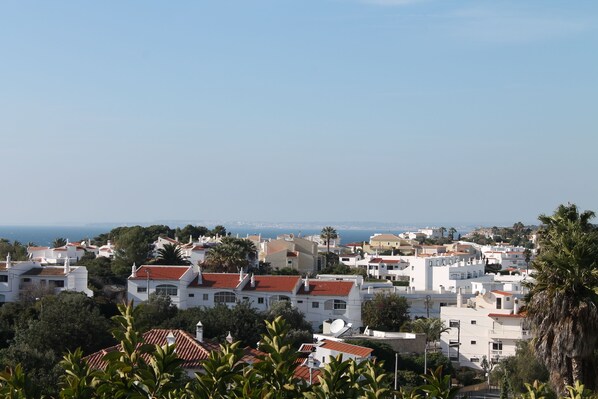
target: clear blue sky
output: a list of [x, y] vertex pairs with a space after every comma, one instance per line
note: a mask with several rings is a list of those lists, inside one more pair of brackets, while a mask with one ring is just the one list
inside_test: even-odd
[[66, 224], [184, 219], [291, 221], [489, 222], [535, 221], [539, 213], [551, 213], [559, 203], [570, 201], [582, 208], [598, 211], [598, 1], [304, 0], [211, 1], [5, 1], [0, 3], [0, 155], [4, 185], [0, 199], [0, 224]]

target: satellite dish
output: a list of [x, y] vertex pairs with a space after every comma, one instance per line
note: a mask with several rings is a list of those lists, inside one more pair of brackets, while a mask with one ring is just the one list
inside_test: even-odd
[[345, 324], [344, 320], [340, 319], [337, 319], [333, 321], [330, 326], [330, 331], [332, 334], [336, 334], [342, 330], [344, 328]]

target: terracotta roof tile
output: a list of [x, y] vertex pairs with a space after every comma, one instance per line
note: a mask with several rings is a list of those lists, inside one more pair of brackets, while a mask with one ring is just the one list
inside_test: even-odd
[[184, 273], [190, 269], [190, 266], [170, 266], [144, 265], [137, 269], [136, 273], [137, 277], [129, 277], [130, 280], [146, 280], [148, 277], [147, 271], [149, 271], [149, 279], [152, 280], [178, 280], [182, 277]]
[[49, 249], [49, 247], [39, 246], [32, 246], [27, 248], [28, 251], [36, 251], [45, 250]]
[[239, 274], [233, 273], [202, 273], [202, 284], [198, 286], [198, 280], [196, 276], [190, 284], [189, 283], [189, 287], [206, 288], [213, 288], [232, 289], [236, 288], [239, 284]]
[[[310, 368], [306, 366], [300, 365], [298, 366], [297, 366], [294, 372], [294, 376], [297, 378], [304, 379], [302, 380], [309, 381], [310, 379]], [[320, 382], [318, 377], [321, 373], [320, 369], [318, 368], [312, 368], [311, 370], [312, 384], [319, 384]]]
[[344, 343], [346, 342], [340, 342], [324, 339], [321, 344], [320, 347], [328, 349], [334, 351], [345, 353], [357, 356], [363, 358], [370, 356], [373, 350], [373, 349], [355, 345]]
[[507, 296], [513, 296], [513, 293], [499, 290], [492, 290], [491, 292], [498, 295]]
[[508, 314], [494, 313], [490, 313], [489, 312], [488, 317], [497, 318], [503, 317], [512, 318], [521, 318], [525, 317], [525, 315], [520, 313], [516, 314]]
[[251, 287], [251, 283], [246, 285], [243, 290], [246, 291], [254, 291], [277, 292], [293, 292], [298, 283], [300, 279], [300, 276], [269, 276], [259, 275], [254, 277], [255, 283], [255, 287]]
[[[208, 345], [199, 342], [190, 334], [182, 330], [157, 329], [153, 329], [143, 334], [144, 339], [146, 344], [165, 346], [167, 343], [166, 337], [171, 331], [175, 337], [176, 352], [179, 358], [183, 360], [182, 366], [187, 369], [197, 369], [201, 367], [201, 362], [208, 358], [210, 350], [206, 348]], [[90, 368], [97, 369], [103, 369], [107, 366], [103, 359], [106, 354], [120, 349], [120, 344], [94, 353], [85, 358]]]
[[309, 292], [305, 292], [303, 283], [298, 293], [300, 295], [329, 296], [348, 296], [350, 292], [354, 285], [354, 282], [342, 281], [331, 281], [309, 280]]

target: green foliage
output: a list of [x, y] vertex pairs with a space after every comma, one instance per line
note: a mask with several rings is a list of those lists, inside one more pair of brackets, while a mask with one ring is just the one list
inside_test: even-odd
[[269, 321], [272, 322], [278, 318], [284, 319], [288, 327], [287, 338], [293, 347], [298, 348], [302, 343], [309, 342], [313, 339], [312, 334], [313, 333], [311, 324], [306, 321], [303, 313], [299, 311], [296, 307], [293, 307], [289, 301], [278, 301], [271, 306], [264, 314], [264, 318]]
[[67, 244], [67, 240], [65, 238], [61, 237], [54, 239], [51, 245], [52, 248], [57, 248], [65, 246]]
[[498, 366], [493, 371], [492, 378], [500, 382], [505, 374], [508, 381], [509, 385], [515, 393], [521, 393], [525, 392], [525, 383], [531, 381], [547, 382], [549, 377], [548, 371], [544, 365], [538, 360], [534, 353], [533, 343], [530, 341], [518, 341], [515, 356], [503, 358]]
[[574, 204], [559, 206], [552, 216], [541, 215], [539, 219], [542, 223], [539, 233], [540, 252], [533, 264], [535, 271], [535, 283], [531, 286], [527, 302], [528, 318], [537, 332], [535, 343], [536, 354], [543, 360], [549, 370], [551, 384], [556, 391], [563, 392], [565, 385], [572, 385], [577, 379], [593, 390], [598, 386], [598, 380], [595, 373], [596, 365], [595, 353], [598, 348], [598, 267], [598, 229], [589, 222], [595, 216], [593, 211], [580, 212]]
[[327, 252], [330, 253], [330, 241], [338, 238], [338, 236], [337, 232], [335, 228], [331, 226], [327, 226], [323, 228], [321, 232], [320, 237], [326, 243], [327, 247]]
[[[342, 263], [336, 263], [328, 263], [327, 262], [328, 266], [320, 271], [321, 274], [328, 274], [349, 275], [360, 275], [366, 278], [367, 274], [366, 269], [351, 267]], [[338, 261], [338, 255], [330, 254], [335, 256]]]
[[6, 239], [0, 238], [0, 260], [4, 261], [9, 253], [13, 261], [23, 261], [28, 259], [27, 251], [27, 247], [23, 245], [18, 241], [13, 241], [12, 243]]
[[399, 331], [402, 325], [409, 320], [409, 305], [405, 297], [400, 296], [394, 293], [387, 293], [379, 292], [374, 295], [373, 299], [363, 303], [362, 308], [362, 318], [363, 324], [375, 329], [386, 331]]
[[427, 342], [434, 342], [439, 341], [442, 333], [449, 331], [449, 329], [441, 319], [437, 318], [420, 318], [411, 322], [410, 325], [411, 331], [415, 333], [422, 333], [426, 334], [426, 338]]
[[137, 307], [136, 322], [136, 327], [139, 331], [144, 332], [162, 324], [174, 317], [178, 311], [178, 308], [172, 302], [171, 297], [164, 295], [157, 295], [153, 293], [149, 296], [149, 300], [142, 303]]
[[451, 378], [450, 374], [443, 374], [443, 370], [442, 367], [437, 367], [431, 374], [427, 374], [422, 377], [426, 380], [426, 384], [420, 387], [420, 390], [424, 392], [429, 399], [451, 399], [455, 397], [458, 391], [458, 387], [451, 387]]
[[112, 264], [112, 270], [115, 275], [125, 278], [130, 275], [132, 265], [135, 264], [138, 266], [145, 264], [151, 255], [151, 241], [148, 240], [148, 232], [143, 228], [138, 226], [127, 228], [122, 228], [115, 240], [116, 251], [114, 260]]
[[179, 245], [167, 243], [162, 248], [158, 249], [158, 258], [152, 263], [160, 265], [187, 265], [190, 263], [184, 259], [181, 249]]
[[201, 236], [207, 236], [210, 230], [203, 226], [194, 226], [189, 224], [181, 228], [176, 228], [175, 232], [175, 236], [177, 236], [182, 242], [188, 237], [192, 237], [197, 238]]
[[220, 245], [211, 248], [206, 257], [204, 264], [207, 270], [219, 272], [238, 272], [242, 269], [247, 269], [257, 255], [257, 250], [254, 243], [250, 240], [231, 237], [224, 237], [221, 241]]

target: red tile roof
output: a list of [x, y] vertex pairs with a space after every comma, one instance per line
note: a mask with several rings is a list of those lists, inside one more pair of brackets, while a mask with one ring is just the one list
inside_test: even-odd
[[255, 287], [252, 287], [250, 283], [246, 284], [243, 291], [254, 291], [277, 292], [293, 292], [297, 284], [300, 279], [300, 276], [268, 276], [260, 275], [258, 276], [254, 276], [255, 283]]
[[303, 343], [299, 349], [299, 352], [303, 352], [310, 353], [314, 350], [317, 345], [315, 344], [308, 344], [304, 343], [304, 345]]
[[189, 287], [219, 288], [224, 289], [233, 289], [237, 287], [240, 283], [239, 278], [239, 274], [233, 273], [202, 273], [202, 284], [198, 286], [198, 282], [197, 275], [189, 285]]
[[309, 280], [309, 292], [305, 292], [304, 288], [304, 284], [302, 284], [298, 292], [299, 295], [330, 296], [348, 296], [350, 292], [354, 285], [354, 282], [342, 281], [329, 281], [313, 280]]
[[49, 249], [49, 247], [37, 246], [32, 246], [27, 248], [28, 251], [36, 251], [45, 250]]
[[491, 292], [498, 295], [507, 296], [512, 296], [513, 294], [514, 293], [498, 290], [492, 290]]
[[[304, 380], [309, 382], [310, 378], [310, 368], [306, 366], [300, 365], [298, 366], [297, 366], [294, 372], [294, 375], [296, 378], [300, 378]], [[319, 368], [312, 368], [311, 370], [312, 384], [318, 384], [320, 383], [319, 378], [317, 378], [321, 373]]]
[[146, 280], [148, 277], [147, 271], [149, 271], [149, 279], [152, 280], [179, 280], [183, 275], [186, 271], [190, 269], [190, 266], [170, 266], [144, 265], [137, 269], [136, 273], [136, 277], [130, 277], [129, 280]]
[[287, 257], [296, 257], [298, 256], [297, 252], [295, 252], [287, 251]]
[[388, 260], [386, 260], [382, 258], [372, 258], [369, 263], [377, 263], [392, 264], [396, 264], [401, 263], [401, 260], [391, 259], [393, 260], [386, 259]]
[[[211, 345], [207, 345], [199, 342], [190, 334], [182, 330], [157, 329], [153, 329], [143, 334], [144, 339], [146, 344], [165, 346], [167, 343], [166, 337], [172, 332], [175, 337], [176, 352], [179, 358], [183, 360], [182, 367], [188, 369], [197, 369], [201, 367], [201, 362], [208, 358]], [[121, 349], [120, 344], [94, 353], [84, 358], [91, 369], [104, 369], [107, 363], [103, 361], [103, 357], [108, 353]]]
[[334, 341], [324, 339], [320, 347], [335, 351], [349, 354], [363, 358], [370, 356], [373, 350], [373, 349], [355, 345], [349, 344], [342, 342]]

